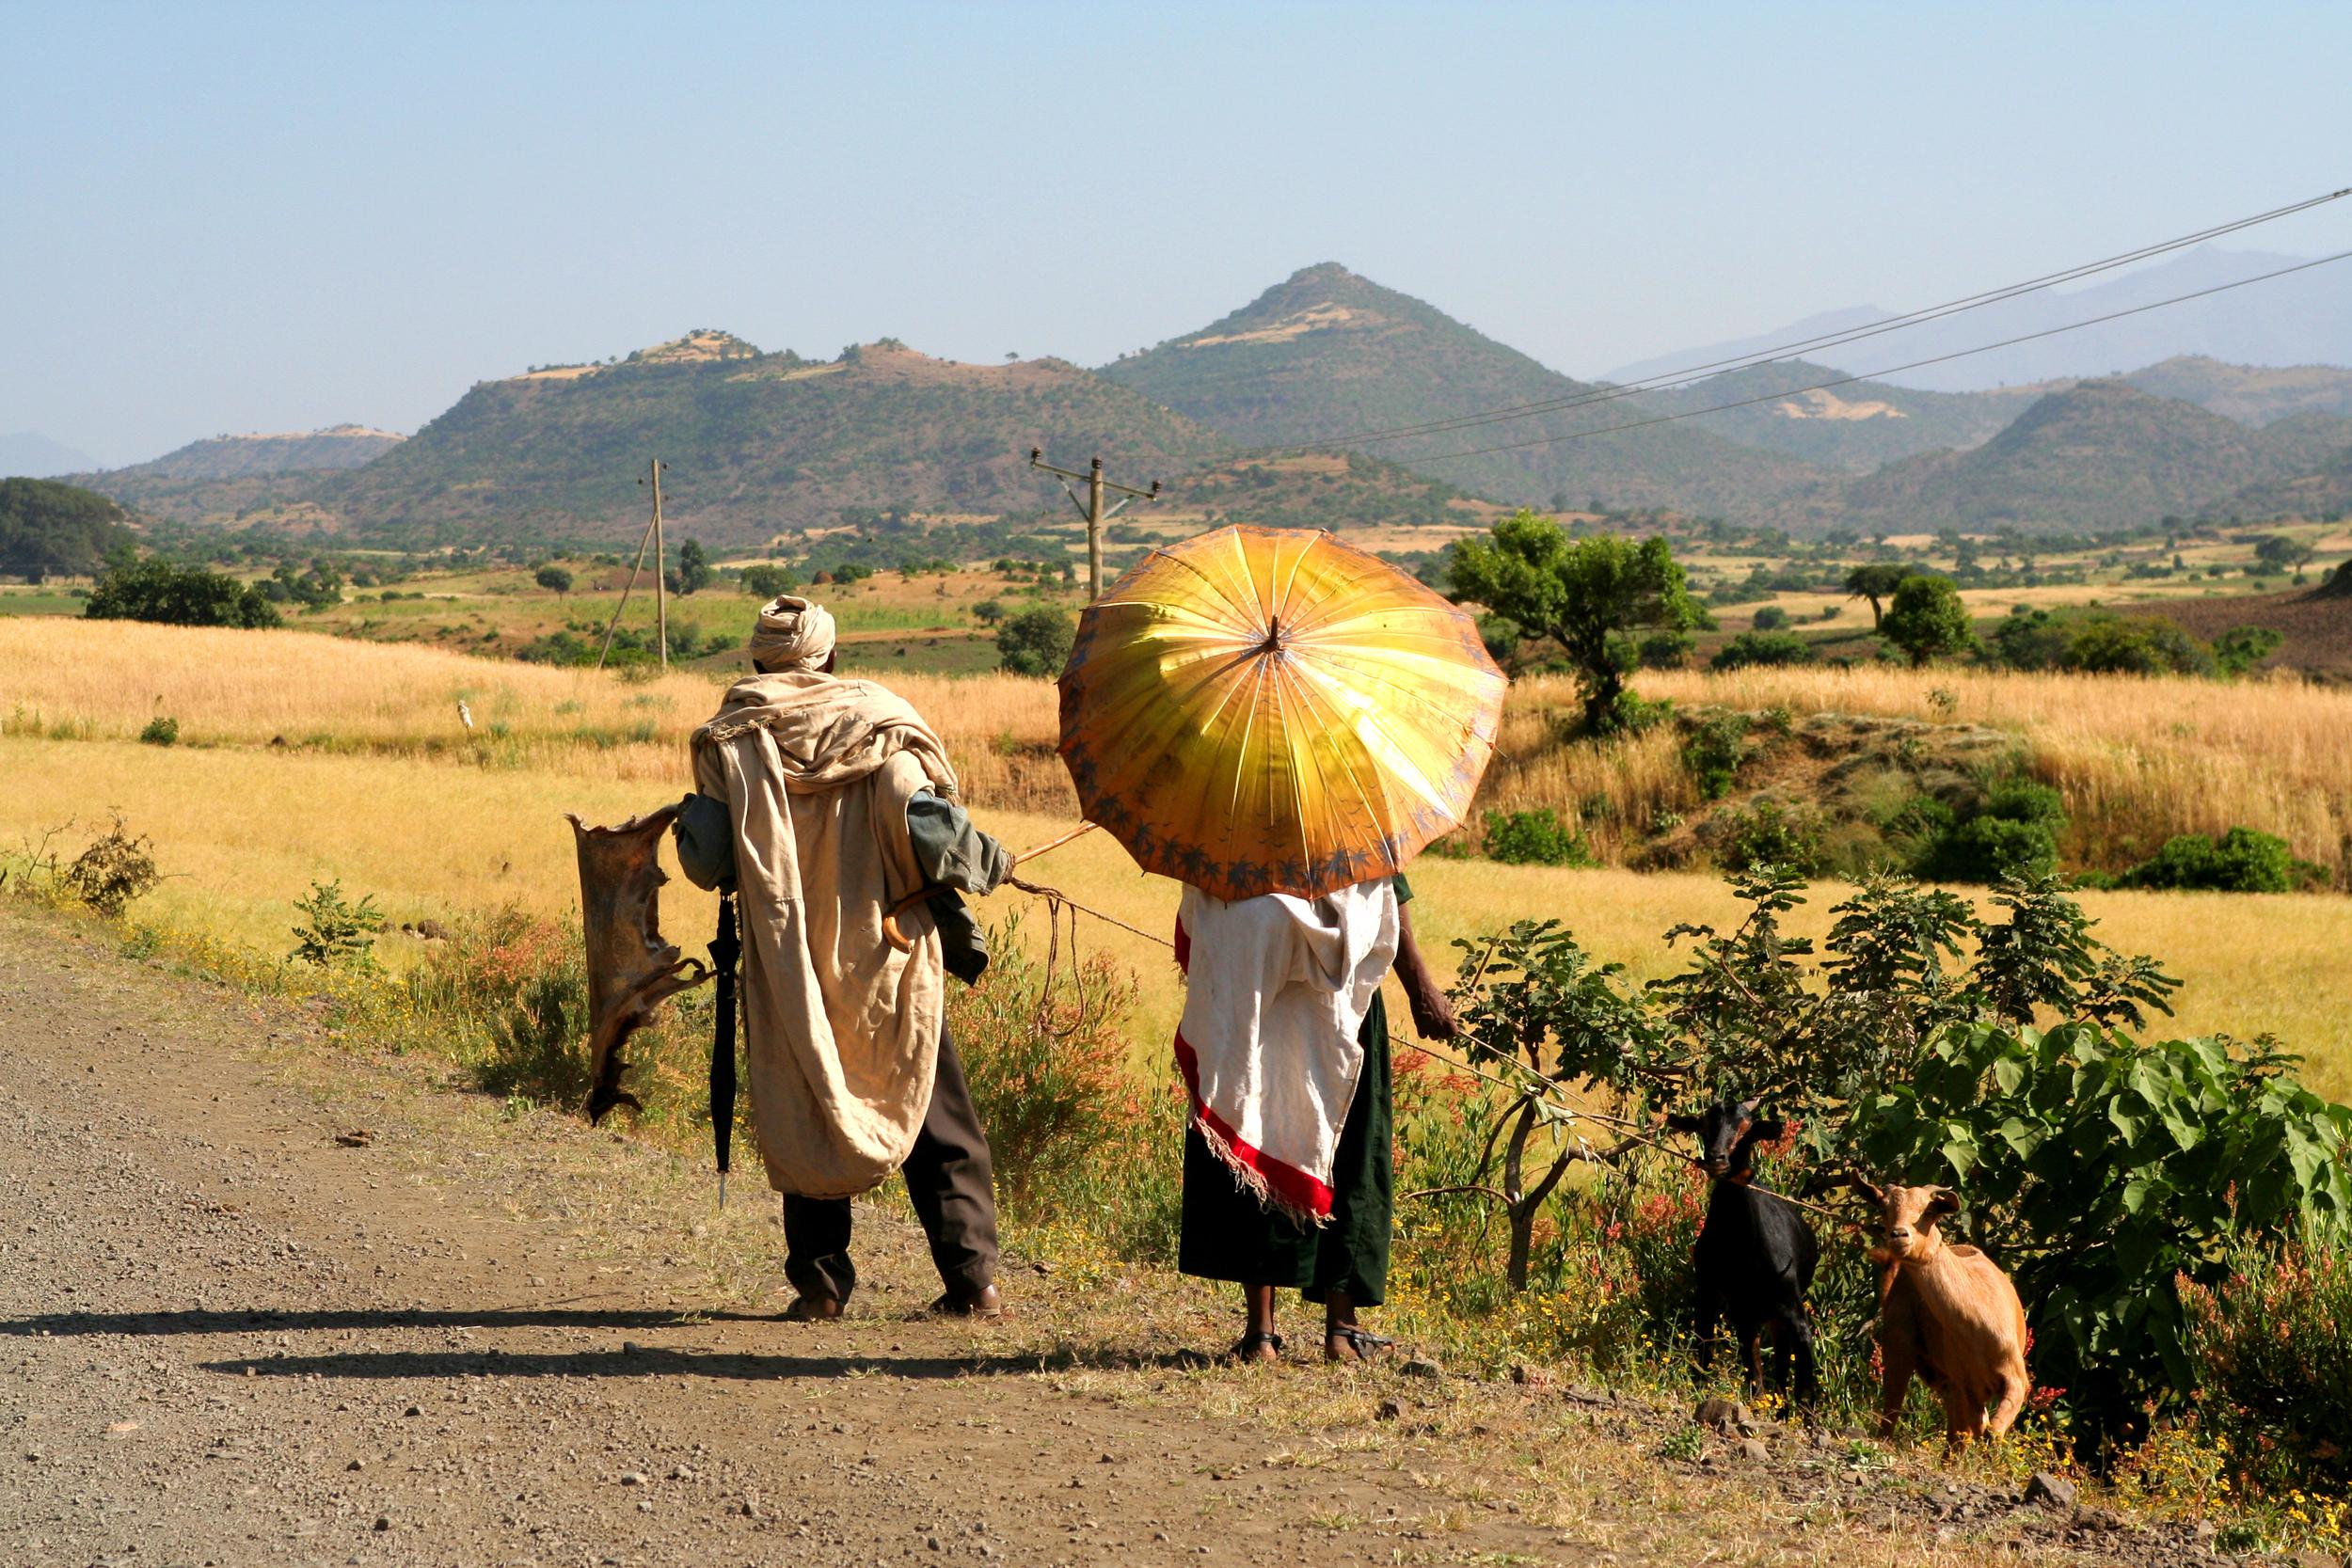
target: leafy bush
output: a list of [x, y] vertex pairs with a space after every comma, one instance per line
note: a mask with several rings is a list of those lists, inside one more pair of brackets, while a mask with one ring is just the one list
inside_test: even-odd
[[85, 605], [84, 615], [92, 619], [125, 619], [173, 625], [265, 628], [281, 625], [279, 614], [257, 588], [199, 567], [183, 568], [160, 558], [138, 560], [126, 552], [116, 555]]
[[1066, 932], [1053, 972], [1020, 945], [1017, 920], [990, 933], [991, 968], [981, 987], [950, 987], [946, 1014], [993, 1154], [1000, 1197], [1011, 1217], [1041, 1223], [1076, 1212], [1123, 1256], [1163, 1261], [1173, 1258], [1179, 1226], [1184, 1099], [1142, 1088], [1126, 1069], [1126, 1024], [1137, 993], [1135, 979], [1106, 954], [1075, 960]]
[[289, 957], [322, 968], [348, 962], [363, 966], [373, 963], [372, 949], [375, 936], [387, 923], [372, 895], [363, 895], [357, 905], [345, 902], [338, 880], [313, 883], [309, 897], [295, 901], [294, 907], [308, 917], [304, 925], [292, 929], [298, 941]]
[[1825, 867], [1825, 826], [1819, 813], [1763, 799], [1743, 812], [1724, 814], [1715, 851], [1717, 863], [1728, 871], [1743, 871], [1766, 864], [1781, 866], [1807, 877], [1820, 875]]
[[2253, 669], [2283, 643], [2283, 634], [2272, 628], [2247, 626], [2227, 628], [2215, 639], [2211, 652], [2217, 673], [2226, 678], [2237, 678]]
[[1752, 616], [1751, 628], [1756, 632], [1767, 632], [1786, 629], [1790, 624], [1790, 617], [1785, 610], [1775, 605], [1766, 605], [1756, 610]]
[[2211, 674], [2217, 669], [2214, 656], [2203, 644], [2173, 622], [2160, 619], [2098, 616], [2075, 630], [2063, 659], [2063, 668], [2092, 673], [2165, 674]]
[[2204, 834], [2183, 834], [2170, 839], [2149, 860], [2107, 880], [2113, 887], [2197, 890], [2251, 893], [2281, 893], [2311, 884], [2326, 875], [2320, 867], [2296, 859], [2284, 839], [2246, 827], [2232, 827], [2217, 841]]
[[549, 563], [538, 567], [534, 573], [533, 579], [537, 586], [561, 595], [570, 593], [574, 583], [573, 573], [560, 565]]
[[2054, 787], [2010, 776], [1994, 782], [1983, 796], [1956, 809], [1928, 799], [1913, 802], [1906, 826], [1921, 839], [1912, 861], [1915, 874], [1930, 881], [1992, 884], [2008, 878], [2043, 876], [2057, 869], [2058, 838], [2068, 825], [2061, 797]]
[[1765, 632], [1753, 631], [1737, 634], [1716, 652], [1708, 663], [1711, 669], [1722, 671], [1752, 667], [1782, 667], [1814, 663], [1818, 655], [1812, 643], [1794, 632], [1783, 630]]
[[1745, 756], [1744, 738], [1749, 725], [1745, 715], [1720, 712], [1692, 723], [1682, 747], [1681, 759], [1703, 800], [1718, 800], [1727, 793]]
[[1888, 642], [1902, 651], [1915, 668], [1923, 668], [1935, 657], [1963, 652], [1974, 643], [1973, 625], [1967, 608], [1951, 580], [1932, 574], [1917, 574], [1905, 578], [1897, 587], [1878, 626]]
[[1636, 644], [1636, 658], [1640, 668], [1654, 670], [1680, 669], [1688, 665], [1692, 647], [1692, 640], [1687, 632], [1673, 630], [1658, 630], [1644, 635]]
[[1597, 863], [1582, 833], [1560, 823], [1552, 808], [1507, 813], [1490, 810], [1485, 814], [1484, 851], [1489, 858], [1503, 863], [1563, 866], [1588, 866]]
[[2209, 1284], [2181, 1275], [2174, 1283], [2185, 1313], [2187, 1349], [2196, 1385], [2195, 1406], [2201, 1424], [2222, 1436], [2241, 1476], [2280, 1491], [2322, 1481], [2340, 1492], [2352, 1485], [2352, 1444], [2345, 1443], [2346, 1414], [2352, 1407], [2352, 1254], [2299, 1236], [2277, 1244], [2238, 1244]]
[[799, 584], [796, 575], [785, 566], [770, 563], [756, 563], [741, 569], [739, 579], [743, 590], [765, 602], [790, 592]]
[[159, 715], [151, 719], [142, 728], [136, 739], [143, 743], [167, 747], [176, 744], [181, 730], [176, 718]]
[[1075, 625], [1067, 614], [1057, 609], [1041, 607], [1019, 612], [1001, 623], [995, 637], [1002, 670], [1020, 675], [1057, 677], [1067, 663], [1075, 641]]

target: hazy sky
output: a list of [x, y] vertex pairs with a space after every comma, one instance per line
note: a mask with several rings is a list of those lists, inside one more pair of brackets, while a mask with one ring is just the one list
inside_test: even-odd
[[[357, 421], [413, 431], [479, 379], [632, 349], [706, 325], [814, 355], [887, 334], [960, 359], [1052, 353], [1090, 364], [1204, 325], [1304, 263], [1337, 259], [1577, 374], [1865, 301], [1899, 309], [2109, 253], [2352, 182], [2344, 98], [2352, 5], [1571, 5], [759, 6], [0, 3], [0, 431], [33, 429], [118, 463], [215, 433]], [[2236, 243], [2307, 255], [2352, 246], [2350, 201]]]

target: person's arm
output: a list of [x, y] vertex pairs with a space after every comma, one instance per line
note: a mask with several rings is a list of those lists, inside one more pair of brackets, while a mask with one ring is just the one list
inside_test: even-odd
[[1418, 943], [1408, 904], [1399, 904], [1400, 934], [1394, 967], [1406, 992], [1417, 1033], [1424, 1039], [1446, 1040], [1454, 1038], [1459, 1027], [1445, 989], [1431, 970]]
[[927, 886], [951, 888], [976, 895], [991, 894], [1011, 872], [1014, 857], [997, 841], [973, 825], [962, 805], [925, 790], [911, 797], [907, 808], [908, 829], [915, 862]]

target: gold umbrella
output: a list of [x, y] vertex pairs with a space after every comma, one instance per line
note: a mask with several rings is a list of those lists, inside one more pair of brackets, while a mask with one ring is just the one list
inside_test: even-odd
[[1473, 618], [1390, 564], [1327, 533], [1232, 526], [1152, 552], [1084, 612], [1060, 689], [1061, 751], [1087, 816], [1113, 832], [1143, 866], [1231, 900], [1277, 891], [1310, 896], [1391, 872], [1464, 816], [1492, 752], [1507, 682], [1483, 646]]

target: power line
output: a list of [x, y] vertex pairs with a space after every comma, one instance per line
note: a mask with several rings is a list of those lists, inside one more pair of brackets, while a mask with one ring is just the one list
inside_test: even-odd
[[1351, 445], [1475, 427], [1688, 386], [1732, 369], [1753, 368], [1804, 352], [1837, 347], [1938, 320], [2131, 264], [2310, 210], [2352, 196], [2350, 186], [2249, 216], [2092, 261], [1864, 325], [1653, 375], [1566, 396], [1412, 424], [1307, 439], [1251, 451], [1290, 451], [1304, 446]]
[[2072, 323], [1964, 349], [1797, 388], [1634, 421], [1454, 452], [1412, 457], [1415, 465], [1521, 450], [1666, 423], [1836, 388], [1946, 362], [2073, 331], [2265, 281], [2352, 258], [2351, 249], [2262, 274]]

